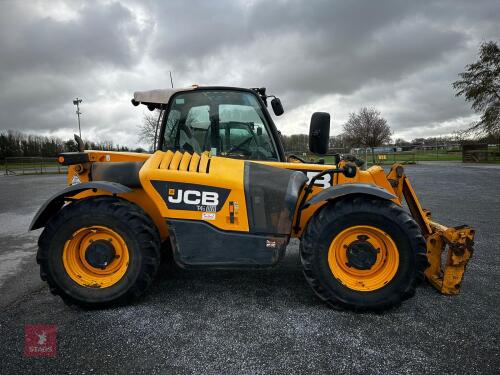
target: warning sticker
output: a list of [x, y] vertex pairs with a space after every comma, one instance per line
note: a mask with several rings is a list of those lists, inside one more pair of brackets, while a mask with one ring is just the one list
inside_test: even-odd
[[72, 178], [71, 186], [72, 185], [80, 184], [81, 182], [81, 181], [77, 174], [74, 174]]
[[269, 248], [276, 248], [276, 241], [272, 240], [266, 240], [266, 247]]
[[202, 212], [202, 219], [205, 220], [215, 220], [216, 218], [216, 213], [210, 212]]

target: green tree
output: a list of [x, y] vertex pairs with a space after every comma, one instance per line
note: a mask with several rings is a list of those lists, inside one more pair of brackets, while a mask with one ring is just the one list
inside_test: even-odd
[[78, 150], [78, 146], [76, 142], [72, 139], [70, 139], [65, 142], [64, 143], [64, 147], [65, 151], [70, 152], [77, 152]]
[[496, 42], [491, 41], [481, 44], [479, 52], [479, 60], [466, 66], [466, 71], [459, 74], [460, 79], [453, 83], [453, 88], [457, 91], [456, 96], [464, 96], [467, 102], [472, 102], [471, 108], [475, 111], [481, 113], [481, 120], [471, 125], [471, 130], [486, 134], [500, 134], [500, 49]]
[[410, 144], [411, 143], [402, 138], [396, 138], [394, 142], [395, 145], [398, 146], [409, 146]]

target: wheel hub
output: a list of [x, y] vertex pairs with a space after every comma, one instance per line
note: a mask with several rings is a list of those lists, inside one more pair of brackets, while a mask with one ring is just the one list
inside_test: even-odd
[[105, 269], [114, 259], [116, 255], [115, 250], [113, 246], [109, 241], [103, 240], [98, 240], [92, 242], [87, 248], [85, 252], [85, 259], [92, 267], [101, 269]]
[[348, 262], [347, 266], [355, 268], [359, 270], [367, 270], [371, 269], [377, 260], [377, 255], [379, 251], [368, 241], [368, 237], [361, 235], [358, 239], [350, 244], [349, 245], [346, 250]]

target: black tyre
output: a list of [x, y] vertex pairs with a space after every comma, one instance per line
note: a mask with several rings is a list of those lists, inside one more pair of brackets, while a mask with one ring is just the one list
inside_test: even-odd
[[426, 243], [419, 227], [407, 211], [390, 201], [364, 196], [354, 196], [345, 198], [326, 204], [311, 218], [306, 228], [301, 241], [300, 252], [305, 278], [318, 296], [333, 307], [350, 309], [355, 311], [382, 310], [397, 306], [404, 300], [414, 295], [416, 286], [424, 277], [424, 271], [428, 264], [426, 254]]
[[144, 293], [151, 283], [157, 271], [160, 261], [160, 239], [156, 227], [150, 218], [140, 207], [126, 200], [107, 196], [89, 198], [66, 205], [48, 222], [38, 241], [37, 262], [40, 266], [41, 279], [47, 282], [52, 293], [61, 296], [65, 302], [86, 306], [101, 307], [114, 303], [124, 303], [137, 298]]

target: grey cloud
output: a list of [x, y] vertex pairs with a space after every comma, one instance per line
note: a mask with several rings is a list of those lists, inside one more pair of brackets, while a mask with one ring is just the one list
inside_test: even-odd
[[98, 68], [102, 65], [111, 65], [119, 67], [127, 67], [137, 62], [138, 57], [132, 53], [129, 36], [138, 34], [139, 30], [130, 11], [118, 3], [103, 4], [93, 3], [85, 3], [79, 11], [79, 19], [68, 21], [60, 21], [47, 16], [42, 18], [24, 20], [24, 14], [29, 11], [29, 3], [25, 2], [13, 3], [13, 7], [9, 13], [3, 15], [0, 25], [0, 32], [2, 36], [2, 52], [0, 56], [0, 64], [4, 73], [6, 69], [11, 73], [21, 73], [27, 70], [43, 72], [51, 71], [58, 75], [62, 73], [73, 74], [81, 69], [90, 70]]
[[[0, 2], [0, 128], [27, 129], [42, 132], [70, 129], [76, 122], [71, 100], [76, 95], [85, 99], [84, 119], [95, 135], [108, 137], [116, 131], [116, 142], [136, 144], [134, 125], [143, 117], [140, 110], [132, 111], [127, 97], [135, 90], [169, 86], [168, 71], [173, 70], [176, 86], [194, 83], [268, 87], [273, 93], [280, 95], [288, 112], [297, 114], [312, 110], [318, 102], [324, 107], [328, 97], [344, 107], [325, 109], [338, 114], [338, 121], [361, 106], [372, 105], [382, 108], [396, 132], [426, 126], [440, 127], [443, 122], [461, 122], [472, 114], [461, 98], [456, 99], [450, 85], [465, 65], [474, 60], [479, 42], [500, 36], [498, 17], [500, 10], [498, 1], [458, 1], [446, 0], [405, 2], [396, 0], [366, 1], [210, 1], [146, 1], [118, 0], [113, 2], [95, 1], [76, 6], [77, 18], [61, 21], [50, 15], [51, 3], [47, 3], [47, 15], [42, 17], [25, 2]], [[277, 122], [283, 122], [285, 133], [305, 128], [305, 124], [293, 123], [291, 116], [285, 116]]]
[[[224, 62], [225, 70], [219, 73], [223, 76], [229, 69], [238, 70], [241, 66], [255, 76], [242, 78], [244, 82], [260, 80], [282, 92], [300, 90], [314, 94], [328, 93], [333, 91], [343, 93], [354, 91], [369, 79], [396, 79], [403, 73], [439, 59], [443, 52], [457, 48], [463, 41], [463, 35], [455, 31], [439, 29], [422, 20], [415, 19], [415, 6], [401, 1], [353, 2], [256, 2], [247, 9], [242, 7], [235, 9], [231, 2], [217, 2], [218, 6], [211, 10], [211, 2], [198, 3], [204, 12], [187, 13], [183, 16], [167, 11], [171, 8], [170, 1], [160, 13], [163, 22], [157, 26], [166, 34], [173, 21], [175, 34], [163, 38], [156, 44], [155, 55], [172, 66], [182, 74], [189, 74], [195, 69], [201, 70], [209, 57]], [[280, 39], [291, 36], [293, 40], [280, 46]], [[206, 17], [209, 9], [223, 17]], [[250, 44], [253, 55], [249, 56], [243, 52]], [[228, 26], [228, 18], [233, 20]]]
[[1, 3], [0, 20], [0, 129], [10, 128], [27, 129], [41, 132], [69, 128], [74, 122], [74, 111], [70, 100], [76, 96], [95, 97], [97, 92], [104, 89], [98, 85], [105, 80], [108, 71], [132, 69], [141, 59], [146, 45], [146, 37], [153, 25], [142, 31], [130, 10], [119, 3], [86, 3], [78, 8], [78, 16], [75, 20], [63, 21], [46, 16], [38, 17], [32, 13], [28, 2]]

